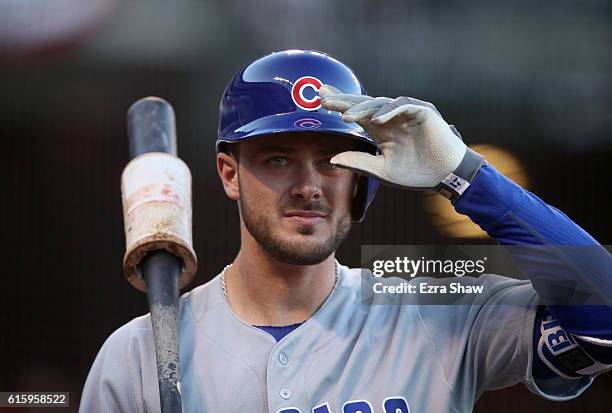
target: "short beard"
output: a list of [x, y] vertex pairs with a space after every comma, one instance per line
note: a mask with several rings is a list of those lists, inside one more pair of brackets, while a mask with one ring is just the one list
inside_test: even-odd
[[[275, 237], [272, 230], [273, 226], [272, 222], [249, 205], [241, 186], [239, 202], [241, 216], [248, 231], [267, 253], [282, 263], [293, 265], [315, 265], [324, 261], [339, 247], [349, 234], [352, 223], [350, 213], [339, 218], [335, 227], [329, 237], [314, 248], [308, 250], [298, 243], [287, 242]], [[301, 235], [312, 235], [314, 231], [313, 227], [304, 226], [298, 230]], [[321, 210], [311, 205], [301, 205], [300, 209], [309, 210]]]

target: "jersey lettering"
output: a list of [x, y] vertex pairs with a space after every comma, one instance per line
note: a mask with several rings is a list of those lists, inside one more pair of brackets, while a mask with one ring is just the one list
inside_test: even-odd
[[393, 398], [388, 398], [383, 401], [383, 407], [385, 413], [410, 413], [407, 401], [402, 397], [391, 397]]
[[372, 407], [368, 401], [364, 400], [357, 400], [355, 401], [350, 401], [345, 403], [342, 408], [342, 413], [373, 413]]
[[[382, 404], [382, 411], [385, 413], [411, 413], [406, 399], [400, 396], [386, 398]], [[346, 402], [342, 407], [342, 413], [374, 413], [374, 410], [370, 402], [366, 400], [355, 400]], [[312, 408], [312, 413], [331, 413], [329, 404], [326, 402]], [[300, 409], [293, 407], [280, 409], [277, 413], [301, 413]]]
[[324, 403], [323, 405], [320, 405], [314, 408], [313, 407], [312, 413], [330, 413], [330, 411], [328, 403]]

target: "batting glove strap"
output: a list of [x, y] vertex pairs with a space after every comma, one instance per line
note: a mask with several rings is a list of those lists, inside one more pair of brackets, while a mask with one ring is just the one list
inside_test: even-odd
[[480, 169], [484, 165], [485, 161], [483, 156], [477, 152], [467, 147], [466, 152], [461, 162], [457, 168], [445, 178], [440, 183], [434, 190], [448, 199], [454, 204], [459, 198], [468, 188]]

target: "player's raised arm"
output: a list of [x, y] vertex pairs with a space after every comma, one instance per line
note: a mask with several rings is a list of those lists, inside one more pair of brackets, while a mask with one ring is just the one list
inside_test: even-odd
[[[421, 190], [434, 190], [449, 198], [459, 212], [468, 216], [501, 244], [517, 246], [509, 250], [514, 260], [531, 281], [546, 308], [540, 310], [534, 328], [535, 342], [539, 355], [534, 362], [534, 374], [543, 381], [553, 376], [571, 379], [596, 376], [612, 367], [612, 257], [601, 245], [565, 215], [506, 178], [465, 145], [456, 129], [447, 123], [432, 104], [408, 97], [393, 99], [381, 97], [375, 98], [344, 94], [324, 85], [321, 89], [322, 105], [328, 109], [342, 112], [344, 121], [359, 123], [379, 143], [381, 154], [374, 156], [358, 152], [341, 153], [331, 159], [333, 163], [376, 178], [389, 185]], [[561, 304], [598, 304], [587, 306]]]

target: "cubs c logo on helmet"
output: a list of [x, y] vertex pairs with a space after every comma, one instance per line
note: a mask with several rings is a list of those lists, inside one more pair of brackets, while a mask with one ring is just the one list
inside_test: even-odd
[[293, 125], [297, 128], [308, 129], [315, 129], [321, 127], [322, 124], [318, 119], [305, 118], [295, 121]]
[[[323, 83], [318, 79], [312, 76], [305, 76], [296, 80], [292, 87], [291, 92], [292, 99], [297, 106], [303, 110], [312, 111], [319, 109], [321, 106], [321, 100], [318, 94], [319, 90]], [[312, 98], [309, 99], [304, 96], [304, 91], [306, 88], [310, 88], [314, 90], [315, 94]]]

